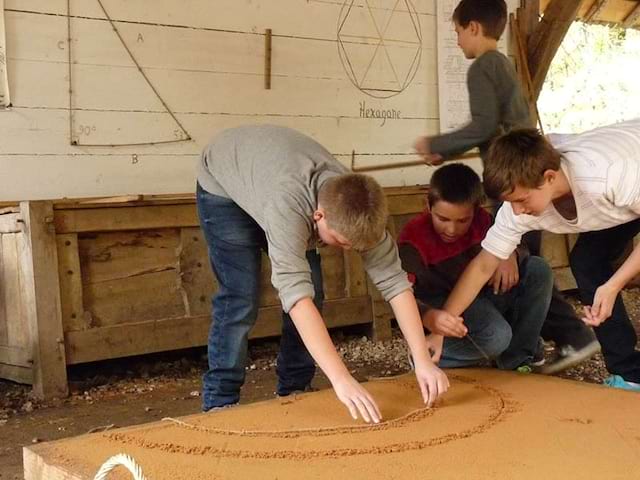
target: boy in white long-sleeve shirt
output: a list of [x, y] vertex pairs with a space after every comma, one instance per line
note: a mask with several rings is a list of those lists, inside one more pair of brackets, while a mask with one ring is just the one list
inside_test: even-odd
[[619, 294], [624, 285], [640, 272], [640, 247], [636, 248], [620, 268], [614, 271], [612, 264], [621, 255], [631, 239], [640, 231], [640, 120], [633, 120], [574, 135], [551, 136], [547, 139], [534, 129], [517, 130], [499, 137], [491, 146], [484, 172], [484, 185], [488, 194], [505, 202], [499, 211], [495, 222], [482, 243], [482, 250], [466, 269], [443, 307], [452, 315], [460, 315], [473, 300], [494, 272], [500, 260], [505, 259], [515, 250], [525, 232], [536, 230], [545, 230], [556, 233], [581, 233], [570, 255], [570, 264], [584, 304], [584, 321], [594, 327], [604, 355], [606, 365], [612, 376], [605, 380], [606, 385], [640, 392], [640, 351], [636, 349], [637, 337]]

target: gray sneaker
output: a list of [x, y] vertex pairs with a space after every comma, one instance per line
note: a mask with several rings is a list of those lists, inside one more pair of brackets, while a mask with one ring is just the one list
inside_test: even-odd
[[577, 349], [570, 345], [561, 346], [558, 350], [558, 358], [552, 363], [544, 366], [540, 369], [540, 373], [545, 374], [552, 374], [560, 372], [570, 368], [592, 357], [601, 350], [601, 346], [597, 340], [593, 340], [585, 346], [583, 348]]

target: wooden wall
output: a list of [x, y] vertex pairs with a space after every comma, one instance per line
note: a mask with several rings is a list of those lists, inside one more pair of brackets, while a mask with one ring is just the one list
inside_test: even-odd
[[[438, 132], [434, 0], [143, 0], [70, 0], [70, 22], [66, 0], [5, 0], [8, 70], [13, 107], [0, 113], [0, 169], [4, 180], [0, 200], [14, 200], [152, 193], [193, 192], [195, 163], [202, 147], [220, 129], [248, 123], [270, 123], [291, 126], [313, 136], [348, 166], [354, 149], [357, 165], [414, 159], [411, 146], [417, 134]], [[385, 185], [411, 185], [429, 182], [430, 171], [423, 168], [378, 172], [374, 175]], [[273, 29], [271, 89], [264, 89], [265, 29]], [[186, 137], [178, 122], [193, 140], [156, 145], [94, 147], [82, 145], [160, 142]], [[385, 89], [401, 91], [388, 98], [379, 98]], [[383, 112], [394, 119], [366, 118]], [[417, 54], [420, 62], [413, 77], [412, 62]], [[161, 101], [175, 114], [175, 122]], [[141, 68], [140, 73], [124, 44]], [[154, 93], [142, 73], [159, 94]], [[70, 136], [70, 116], [74, 127]]]

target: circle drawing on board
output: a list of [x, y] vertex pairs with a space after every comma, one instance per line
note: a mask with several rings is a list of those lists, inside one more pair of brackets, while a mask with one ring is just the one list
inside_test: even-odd
[[418, 13], [411, 0], [345, 0], [339, 16], [337, 36], [338, 52], [345, 71], [353, 84], [365, 94], [378, 98], [389, 98], [402, 92], [411, 84], [418, 70], [422, 51], [422, 38]]

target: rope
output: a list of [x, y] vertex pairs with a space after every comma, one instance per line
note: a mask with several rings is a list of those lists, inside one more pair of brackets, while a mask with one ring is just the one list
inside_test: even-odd
[[133, 476], [135, 480], [147, 480], [142, 471], [142, 468], [137, 464], [133, 458], [125, 454], [118, 454], [108, 459], [102, 466], [94, 478], [94, 480], [105, 480], [111, 470], [119, 466], [125, 466]]

